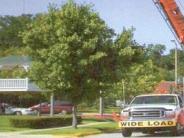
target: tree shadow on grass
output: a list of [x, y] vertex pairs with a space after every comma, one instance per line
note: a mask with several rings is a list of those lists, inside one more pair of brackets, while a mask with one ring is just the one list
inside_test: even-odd
[[116, 133], [120, 132], [121, 134], [121, 130], [117, 129], [109, 128], [96, 128], [103, 133]]

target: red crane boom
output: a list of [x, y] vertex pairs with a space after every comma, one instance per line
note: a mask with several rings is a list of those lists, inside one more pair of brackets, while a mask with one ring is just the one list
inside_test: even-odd
[[159, 4], [162, 11], [166, 15], [167, 19], [168, 20], [170, 24], [181, 44], [184, 44], [184, 16], [183, 16], [181, 11], [175, 0], [157, 0], [156, 3]]

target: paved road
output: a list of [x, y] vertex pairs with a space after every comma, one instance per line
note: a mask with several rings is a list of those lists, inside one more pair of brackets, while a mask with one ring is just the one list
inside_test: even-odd
[[[163, 133], [151, 135], [147, 135], [140, 133], [133, 133], [132, 137], [130, 138], [146, 138], [144, 137], [149, 138], [184, 138], [184, 134], [180, 136], [174, 137], [171, 136], [167, 133]], [[123, 138], [123, 137], [120, 132], [118, 133], [103, 134], [98, 135], [83, 137], [84, 138]]]
[[[26, 135], [14, 134], [0, 133], [0, 138], [65, 138], [67, 137], [56, 136], [46, 135]], [[146, 138], [144, 137], [149, 138], [184, 138], [184, 133], [182, 136], [174, 137], [169, 136], [169, 134], [168, 133], [164, 133], [152, 135], [147, 135], [140, 133], [133, 133], [132, 137], [130, 138]], [[120, 132], [119, 133], [115, 133], [103, 134], [90, 136], [82, 137], [83, 138], [123, 138]], [[67, 138], [70, 138], [68, 136]]]

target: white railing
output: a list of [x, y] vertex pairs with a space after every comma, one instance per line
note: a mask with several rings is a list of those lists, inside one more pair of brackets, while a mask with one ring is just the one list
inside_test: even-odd
[[3, 91], [27, 91], [28, 89], [28, 78], [24, 78], [26, 79], [0, 79], [0, 92]]

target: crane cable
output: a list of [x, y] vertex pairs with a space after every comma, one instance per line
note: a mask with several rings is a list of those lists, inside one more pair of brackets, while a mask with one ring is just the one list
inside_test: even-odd
[[178, 1], [178, 2], [183, 11], [182, 13], [184, 13], [184, 7], [181, 1], [179, 0]]

